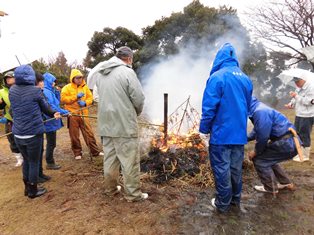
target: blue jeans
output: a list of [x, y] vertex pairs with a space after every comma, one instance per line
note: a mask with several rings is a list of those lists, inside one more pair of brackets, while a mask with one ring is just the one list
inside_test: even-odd
[[240, 203], [242, 187], [242, 167], [244, 156], [244, 145], [213, 145], [211, 144], [209, 148], [210, 155], [210, 159], [211, 167], [213, 171], [215, 179], [216, 193], [215, 205], [219, 211], [224, 212], [228, 211], [231, 204], [239, 205]]
[[32, 184], [38, 184], [39, 167], [40, 155], [41, 157], [42, 150], [43, 134], [40, 134], [28, 139], [20, 139], [15, 137], [15, 141], [24, 159], [22, 171], [23, 171], [23, 180]]

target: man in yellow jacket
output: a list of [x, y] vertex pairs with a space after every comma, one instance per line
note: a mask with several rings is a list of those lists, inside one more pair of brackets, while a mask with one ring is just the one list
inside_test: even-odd
[[72, 69], [70, 77], [70, 83], [63, 87], [61, 93], [61, 103], [65, 104], [65, 109], [69, 111], [73, 114], [76, 114], [68, 118], [69, 133], [71, 141], [71, 146], [76, 160], [82, 159], [82, 147], [80, 142], [79, 133], [80, 129], [86, 144], [89, 148], [92, 155], [94, 156], [103, 155], [103, 154], [98, 146], [93, 132], [90, 125], [88, 118], [79, 116], [75, 116], [77, 115], [88, 116], [88, 109], [84, 108], [92, 104], [93, 100], [92, 94], [85, 82], [83, 78], [83, 74], [78, 69]]

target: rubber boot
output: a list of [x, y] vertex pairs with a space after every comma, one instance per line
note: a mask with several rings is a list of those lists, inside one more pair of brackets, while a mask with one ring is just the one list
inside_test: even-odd
[[28, 197], [33, 199], [34, 198], [39, 197], [46, 193], [48, 191], [43, 187], [41, 188], [37, 187], [37, 184], [33, 184], [29, 183], [28, 188], [29, 189], [28, 192]]
[[304, 161], [309, 161], [310, 155], [310, 151], [311, 147], [305, 147], [303, 152], [304, 156]]
[[28, 182], [25, 180], [23, 180], [25, 188], [24, 189], [24, 196], [28, 196], [29, 186], [28, 187]]
[[300, 157], [298, 156], [300, 155], [296, 155], [292, 160], [297, 162], [303, 162], [305, 159], [305, 148], [303, 147], [301, 147], [301, 149], [303, 153], [303, 159], [304, 157], [303, 161], [301, 161]]

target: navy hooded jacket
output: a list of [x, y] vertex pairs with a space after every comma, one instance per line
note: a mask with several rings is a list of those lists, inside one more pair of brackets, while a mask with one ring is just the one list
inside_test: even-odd
[[[55, 83], [56, 77], [51, 74], [47, 72], [43, 75], [44, 79], [44, 87], [43, 92], [46, 99], [46, 100], [52, 109], [58, 112], [62, 115], [70, 113], [68, 111], [60, 108], [60, 100], [57, 98], [61, 96], [56, 95], [56, 92], [54, 87], [53, 86], [54, 81]], [[53, 120], [46, 122], [45, 123], [45, 132], [50, 132], [55, 131], [59, 129], [63, 126], [62, 122], [62, 118], [57, 120]], [[46, 120], [50, 118], [49, 116], [45, 115], [44, 114], [44, 119]]]
[[14, 135], [34, 135], [41, 134], [45, 132], [42, 116], [42, 112], [43, 112], [53, 118], [55, 111], [51, 110], [46, 102], [42, 92], [40, 88], [35, 87], [35, 73], [30, 65], [22, 65], [18, 67], [14, 70], [15, 78], [15, 84], [10, 88], [9, 97], [11, 104], [11, 109], [14, 123], [12, 131]]
[[[288, 133], [290, 127], [295, 129], [294, 125], [282, 114], [274, 109], [271, 108], [266, 105], [258, 100], [257, 98], [253, 96], [250, 108], [249, 118], [250, 118], [254, 126], [253, 130], [248, 136], [248, 141], [256, 140], [255, 151], [257, 155], [262, 154], [267, 146], [269, 140], [275, 140], [283, 136]], [[294, 149], [294, 144], [292, 138], [286, 140], [289, 141], [289, 148]]]
[[242, 145], [247, 143], [247, 117], [252, 94], [253, 86], [251, 80], [240, 70], [238, 60], [236, 56], [235, 50], [231, 44], [226, 43], [218, 52], [213, 63], [213, 67], [210, 73], [210, 76], [207, 82], [203, 97], [202, 106], [202, 117], [200, 123], [200, 132], [206, 134], [210, 133], [210, 143], [217, 145], [225, 145], [229, 144], [234, 145]]

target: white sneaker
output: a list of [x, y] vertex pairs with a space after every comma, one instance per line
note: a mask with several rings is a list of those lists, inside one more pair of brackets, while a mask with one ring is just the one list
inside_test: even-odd
[[211, 200], [211, 204], [215, 210], [217, 208], [215, 204], [215, 198], [212, 198]]
[[76, 156], [75, 155], [75, 160], [81, 160], [82, 158], [82, 156], [80, 155]]
[[278, 192], [278, 190], [272, 191], [267, 191], [262, 184], [261, 186], [256, 185], [255, 184], [254, 189], [260, 192], [269, 193], [277, 194]]
[[119, 184], [118, 186], [116, 186], [118, 192], [120, 192], [122, 188]]
[[100, 152], [98, 156], [104, 156], [104, 152]]
[[15, 167], [20, 167], [23, 163], [23, 158], [21, 154], [19, 152], [18, 155], [17, 153], [15, 157], [17, 161], [17, 163], [16, 161]]
[[292, 160], [298, 162], [304, 162], [302, 161], [301, 161], [300, 157], [298, 156], [300, 155], [296, 155]]
[[142, 193], [141, 195], [141, 199], [144, 200], [146, 200], [148, 198], [148, 194], [146, 193]]
[[287, 189], [292, 191], [295, 190], [295, 185], [293, 183], [287, 184], [282, 184], [278, 183], [277, 186], [279, 190], [283, 189]]

